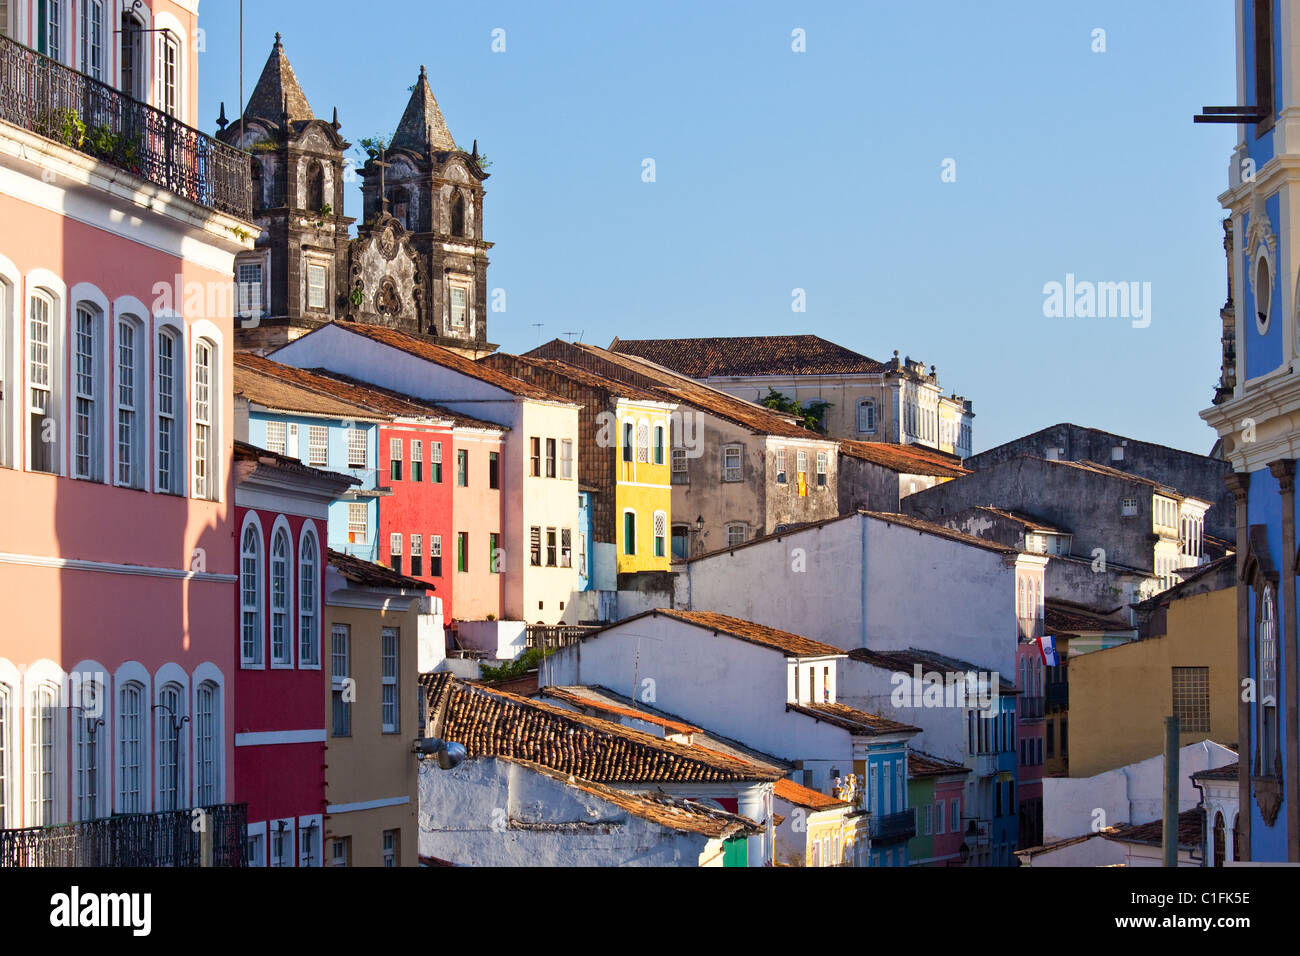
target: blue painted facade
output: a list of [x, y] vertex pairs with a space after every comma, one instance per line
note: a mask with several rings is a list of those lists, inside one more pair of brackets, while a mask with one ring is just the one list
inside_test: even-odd
[[591, 575], [592, 547], [592, 518], [590, 496], [589, 492], [579, 491], [578, 533], [581, 537], [582, 545], [579, 549], [575, 560], [578, 576], [578, 591], [593, 590], [593, 580]]
[[[907, 808], [909, 786], [907, 778], [907, 742], [869, 744], [867, 752], [867, 809], [875, 816], [900, 812]], [[872, 837], [869, 862], [870, 867], [904, 867], [908, 865], [908, 839], [892, 842], [880, 841]]]
[[997, 850], [994, 857], [995, 865], [1011, 866], [1019, 864], [1013, 853], [1019, 838], [1018, 779], [1016, 697], [1009, 695], [998, 697], [998, 713], [1005, 715], [1011, 729], [1008, 748], [999, 750], [996, 757], [997, 774], [994, 784], [1003, 788], [1001, 800], [1001, 813], [995, 813], [992, 823], [991, 842]]
[[[309, 426], [324, 426], [328, 429], [327, 444], [327, 464], [312, 466], [348, 475], [358, 481], [353, 491], [374, 492], [379, 487], [378, 456], [378, 425], [374, 423], [317, 418], [265, 412], [249, 412], [249, 443], [262, 448], [267, 448], [267, 421], [283, 422], [286, 426], [287, 445], [285, 453], [309, 465]], [[329, 507], [328, 530], [328, 548], [378, 563], [381, 556], [379, 537], [379, 497], [363, 494], [333, 501]], [[366, 435], [366, 468], [348, 468], [349, 434], [358, 429]], [[364, 538], [349, 531], [349, 505], [353, 502], [364, 503], [366, 511], [366, 530]], [[296, 443], [293, 435], [296, 426]]]

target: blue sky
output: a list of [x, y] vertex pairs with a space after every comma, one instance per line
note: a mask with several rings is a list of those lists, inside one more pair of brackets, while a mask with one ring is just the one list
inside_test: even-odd
[[[1219, 0], [939, 3], [521, 3], [408, 5], [399, 24], [378, 8], [330, 0], [245, 3], [244, 56], [245, 96], [261, 71], [277, 30], [316, 114], [326, 119], [337, 104], [343, 135], [352, 141], [394, 130], [422, 63], [456, 140], [491, 157], [484, 224], [492, 249], [488, 286], [506, 290], [507, 311], [489, 316], [489, 339], [514, 352], [572, 331], [603, 347], [613, 338], [811, 332], [884, 361], [895, 351], [937, 366], [941, 385], [974, 401], [976, 451], [1057, 421], [1071, 421], [1205, 453], [1215, 436], [1197, 417], [1216, 385], [1225, 279], [1219, 208], [1235, 127], [1191, 123], [1200, 106], [1234, 104], [1232, 6]], [[1126, 318], [1045, 318], [1043, 286], [1069, 273], [1081, 280], [1151, 282], [1151, 324], [1139, 330]], [[238, 100], [238, 4], [204, 3], [199, 113], [211, 131], [222, 99], [233, 118]], [[794, 29], [805, 31], [806, 53], [791, 51]], [[806, 312], [791, 309], [795, 288], [806, 290]], [[1095, 28], [1105, 29], [1105, 53], [1092, 51]], [[940, 180], [947, 158], [955, 160], [956, 182]], [[655, 182], [642, 181], [645, 158], [655, 160]], [[496, 28], [505, 30], [505, 52], [491, 50]], [[346, 213], [358, 215], [361, 193], [353, 188]]]

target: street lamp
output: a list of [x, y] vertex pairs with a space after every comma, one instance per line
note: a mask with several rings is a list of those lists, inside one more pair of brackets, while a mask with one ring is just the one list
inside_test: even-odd
[[413, 746], [413, 752], [417, 754], [417, 759], [421, 761], [428, 757], [436, 757], [439, 769], [446, 770], [453, 769], [458, 766], [466, 759], [467, 753], [465, 748], [462, 744], [452, 741], [445, 741], [436, 737], [425, 737], [416, 740]]

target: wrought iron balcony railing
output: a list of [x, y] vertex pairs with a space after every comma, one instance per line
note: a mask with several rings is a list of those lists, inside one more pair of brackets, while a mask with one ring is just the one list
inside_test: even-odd
[[0, 36], [0, 119], [83, 152], [208, 208], [249, 220], [253, 217], [250, 154], [221, 142], [116, 89], [45, 56], [9, 38]]
[[127, 814], [63, 825], [0, 830], [0, 867], [197, 867], [203, 865], [203, 826], [211, 835], [211, 866], [247, 866], [247, 804], [218, 804], [204, 808], [202, 818], [191, 809], [150, 813]]
[[525, 625], [525, 648], [556, 649], [578, 643], [583, 636], [598, 629], [596, 626], [578, 625]]
[[909, 808], [900, 812], [874, 816], [869, 821], [870, 840], [874, 843], [893, 843], [911, 839], [916, 833], [916, 808]]

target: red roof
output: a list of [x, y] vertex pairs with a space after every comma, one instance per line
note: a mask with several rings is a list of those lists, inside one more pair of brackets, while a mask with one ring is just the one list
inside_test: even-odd
[[950, 478], [960, 477], [972, 473], [961, 465], [961, 458], [919, 445], [849, 440], [841, 440], [840, 445], [841, 453], [853, 458], [882, 466], [898, 473]]
[[694, 378], [778, 375], [807, 375], [881, 373], [887, 368], [886, 364], [811, 334], [630, 340], [613, 339], [609, 351], [637, 356]]

